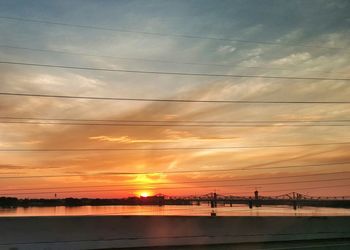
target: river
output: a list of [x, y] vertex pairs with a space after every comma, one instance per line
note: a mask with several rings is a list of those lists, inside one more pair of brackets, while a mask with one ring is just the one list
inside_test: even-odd
[[[209, 216], [212, 210], [206, 203], [199, 206], [190, 206], [186, 205], [180, 206], [173, 205], [159, 206], [115, 206], [89, 206], [67, 207], [62, 206], [52, 207], [29, 207], [25, 208], [21, 207], [15, 208], [0, 208], [0, 217], [17, 216], [63, 216], [86, 215], [145, 215], [168, 216], [174, 215], [187, 216]], [[255, 207], [251, 209], [243, 205], [233, 205], [232, 207], [228, 206], [220, 206], [215, 209], [217, 216], [350, 216], [350, 209], [336, 208], [310, 207], [303, 207], [296, 210], [289, 206], [269, 206]]]

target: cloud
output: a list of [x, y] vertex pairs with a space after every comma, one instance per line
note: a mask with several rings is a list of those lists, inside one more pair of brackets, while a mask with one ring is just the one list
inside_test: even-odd
[[276, 65], [296, 65], [304, 62], [310, 59], [311, 58], [311, 54], [307, 52], [302, 52], [304, 53], [298, 53], [292, 54], [286, 57], [278, 59], [272, 62], [271, 64]]
[[233, 53], [236, 49], [236, 48], [230, 45], [223, 45], [225, 46], [221, 46], [216, 50], [220, 53], [224, 53], [223, 54], [229, 53]]
[[159, 140], [155, 139], [153, 140], [137, 139], [133, 139], [127, 136], [115, 137], [111, 137], [103, 135], [101, 136], [88, 137], [90, 138], [88, 139], [95, 140], [106, 141], [110, 142], [127, 143], [127, 144], [132, 143], [161, 143], [174, 142], [174, 140]]
[[190, 132], [183, 131], [179, 131], [171, 130], [167, 129], [164, 133], [168, 137], [172, 139], [134, 139], [128, 136], [112, 137], [103, 135], [99, 136], [88, 137], [90, 138], [88, 139], [94, 140], [110, 142], [115, 142], [128, 144], [139, 143], [147, 144], [148, 143], [173, 143], [194, 142], [199, 141], [197, 142], [226, 141], [230, 141], [236, 138], [222, 138], [213, 136], [211, 137], [206, 137], [188, 136]]

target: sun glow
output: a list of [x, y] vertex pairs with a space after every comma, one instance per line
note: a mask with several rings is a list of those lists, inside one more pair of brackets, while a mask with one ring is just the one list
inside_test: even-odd
[[140, 197], [148, 197], [152, 195], [149, 191], [141, 191], [137, 193]]
[[140, 192], [139, 193], [140, 197], [146, 197], [150, 196], [150, 193], [147, 191], [142, 191]]
[[164, 182], [163, 177], [161, 174], [138, 174], [135, 179], [132, 180], [132, 182], [139, 184], [151, 184], [159, 182]]

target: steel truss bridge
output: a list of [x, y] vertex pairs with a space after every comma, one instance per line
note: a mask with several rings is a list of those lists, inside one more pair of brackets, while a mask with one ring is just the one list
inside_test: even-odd
[[198, 195], [180, 196], [169, 196], [161, 194], [158, 194], [154, 197], [159, 197], [160, 202], [168, 203], [165, 201], [181, 201], [190, 203], [194, 205], [200, 205], [204, 203], [210, 204], [213, 208], [219, 205], [225, 205], [229, 204], [231, 206], [234, 204], [245, 204], [252, 208], [253, 206], [257, 207], [265, 205], [288, 205], [292, 206], [296, 209], [303, 206], [328, 207], [350, 208], [350, 196], [311, 196], [296, 192], [292, 192], [280, 195], [274, 196], [260, 196], [256, 190], [252, 196], [242, 196], [226, 195], [220, 194], [215, 192], [197, 196]]

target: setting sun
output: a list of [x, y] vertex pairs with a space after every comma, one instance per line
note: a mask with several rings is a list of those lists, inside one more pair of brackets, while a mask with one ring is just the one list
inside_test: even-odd
[[139, 194], [138, 195], [141, 197], [148, 197], [152, 195], [149, 191], [141, 191], [137, 193]]

